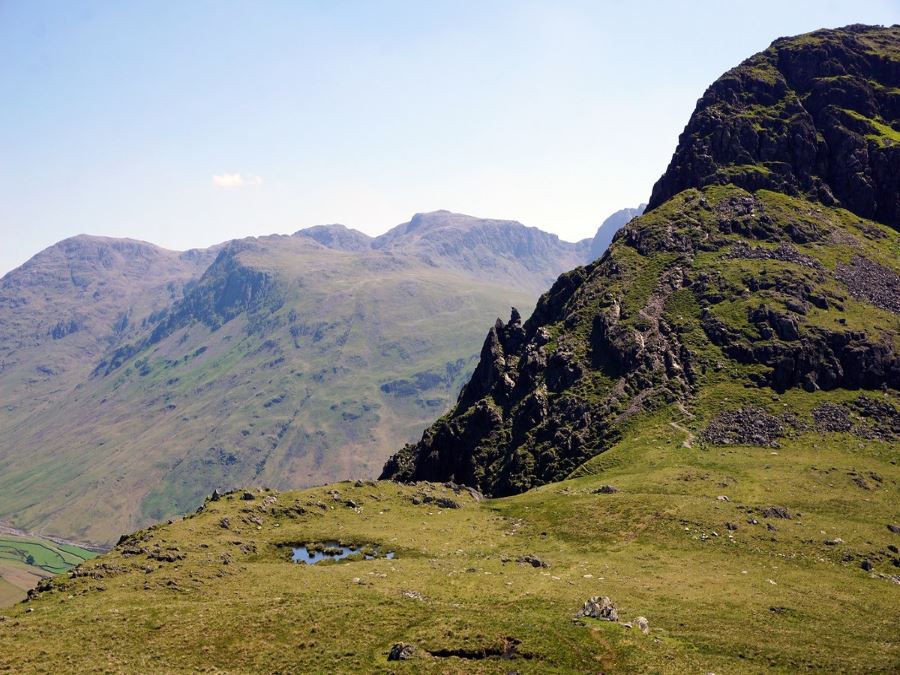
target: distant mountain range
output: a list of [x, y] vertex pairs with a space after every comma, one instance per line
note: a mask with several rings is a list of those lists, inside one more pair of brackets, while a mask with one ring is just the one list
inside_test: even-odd
[[642, 215], [646, 207], [646, 203], [642, 203], [636, 208], [627, 208], [617, 211], [608, 217], [601, 225], [591, 243], [590, 251], [592, 259], [598, 259], [605, 253], [612, 241], [616, 233], [625, 225], [634, 218]]
[[430, 420], [447, 409], [475, 365], [483, 324], [507, 313], [511, 304], [529, 311], [540, 292], [563, 271], [589, 262], [595, 249], [590, 238], [574, 244], [513, 221], [486, 220], [442, 211], [420, 214], [376, 238], [340, 225], [317, 226], [293, 234], [237, 240], [202, 250], [175, 252], [133, 240], [78, 236], [51, 246], [0, 280], [0, 518], [29, 529], [103, 545], [136, 526], [194, 508], [212, 489], [256, 483], [285, 487], [315, 484], [348, 476], [373, 477], [391, 451], [416, 437]]

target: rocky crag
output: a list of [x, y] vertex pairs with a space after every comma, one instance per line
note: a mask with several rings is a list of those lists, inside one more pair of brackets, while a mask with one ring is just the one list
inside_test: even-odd
[[386, 463], [382, 477], [403, 480], [455, 480], [494, 495], [507, 495], [565, 477], [610, 446], [641, 413], [667, 406], [689, 416], [706, 414], [704, 392], [723, 382], [768, 391], [775, 396], [787, 390], [900, 389], [900, 321], [897, 303], [900, 273], [900, 28], [850, 27], [778, 40], [717, 80], [699, 101], [666, 172], [656, 184], [646, 213], [624, 227], [602, 259], [561, 276], [524, 323], [517, 311], [490, 329], [477, 368], [452, 411], [427, 430], [418, 444], [406, 446]]

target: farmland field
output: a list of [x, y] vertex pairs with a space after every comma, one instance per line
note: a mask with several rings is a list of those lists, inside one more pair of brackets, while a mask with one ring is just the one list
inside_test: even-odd
[[98, 554], [71, 544], [60, 544], [33, 536], [25, 536], [18, 534], [0, 533], [0, 607], [8, 606], [24, 598], [28, 589], [34, 587], [41, 578], [63, 573]]

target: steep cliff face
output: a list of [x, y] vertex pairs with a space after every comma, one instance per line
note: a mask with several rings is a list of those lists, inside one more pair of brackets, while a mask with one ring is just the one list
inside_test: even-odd
[[[846, 121], [863, 114], [873, 130], [900, 128], [895, 94], [881, 90], [896, 86], [900, 29], [848, 28], [782, 40], [721, 78], [701, 99], [670, 166], [655, 188], [649, 212], [625, 226], [601, 260], [561, 276], [523, 325], [517, 312], [492, 328], [482, 350], [481, 361], [453, 411], [427, 430], [419, 444], [407, 446], [385, 464], [383, 478], [457, 480], [496, 495], [510, 494], [564, 477], [605, 449], [644, 413], [667, 405], [688, 415], [702, 412], [703, 393], [721, 384], [768, 391], [900, 388], [900, 321], [895, 297], [900, 289], [900, 236], [896, 230], [899, 173], [890, 171], [900, 148], [889, 132], [864, 133]], [[851, 91], [868, 93], [853, 108], [845, 96]], [[752, 108], [753, 119], [743, 119], [740, 111]]]
[[750, 190], [765, 188], [796, 196], [801, 195], [827, 205], [840, 205], [862, 216], [900, 228], [900, 47], [900, 25], [889, 28], [852, 26], [832, 31], [820, 31], [796, 38], [781, 39], [721, 77], [705, 92], [681, 137], [668, 171], [654, 186], [648, 209], [652, 210], [686, 188], [732, 183]]

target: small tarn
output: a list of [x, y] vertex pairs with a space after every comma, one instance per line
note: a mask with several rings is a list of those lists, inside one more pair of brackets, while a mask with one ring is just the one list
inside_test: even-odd
[[393, 559], [396, 554], [392, 551], [381, 553], [380, 547], [371, 545], [360, 545], [354, 544], [344, 545], [336, 541], [313, 543], [292, 547], [292, 562], [311, 565], [326, 561], [338, 561], [346, 559], [355, 560], [371, 560], [379, 558]]

